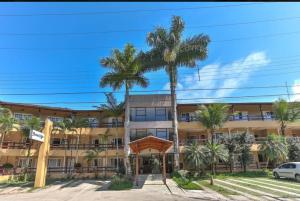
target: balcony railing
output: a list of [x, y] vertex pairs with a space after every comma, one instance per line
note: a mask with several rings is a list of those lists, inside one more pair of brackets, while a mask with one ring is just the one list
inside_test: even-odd
[[[100, 149], [116, 149], [117, 147], [115, 144], [77, 144], [65, 144], [67, 145], [61, 144], [51, 144], [50, 148], [52, 149], [67, 150], [76, 150], [78, 148], [79, 150], [83, 150]], [[119, 149], [122, 149], [124, 147], [123, 144], [119, 144], [118, 146]]]
[[[253, 121], [257, 120], [268, 121], [274, 120], [276, 118], [272, 115], [273, 116], [267, 115], [245, 115], [239, 116], [233, 115], [229, 115], [228, 121]], [[184, 122], [188, 122], [199, 121], [196, 117], [188, 117], [184, 118], [179, 118], [178, 122], [179, 121]]]
[[[19, 142], [9, 142], [5, 141], [4, 143], [3, 141], [2, 148], [3, 149], [28, 149], [29, 145], [29, 143]], [[34, 144], [30, 147], [33, 149], [37, 148], [35, 144]]]

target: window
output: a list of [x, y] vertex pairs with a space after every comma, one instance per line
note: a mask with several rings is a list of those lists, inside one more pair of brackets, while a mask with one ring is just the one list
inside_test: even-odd
[[146, 108], [146, 120], [149, 121], [155, 121], [156, 120], [155, 109], [156, 108]]
[[53, 122], [62, 122], [63, 121], [63, 117], [59, 117], [49, 116], [48, 118]]
[[98, 159], [94, 159], [92, 165], [94, 167], [102, 167], [103, 166], [103, 162], [102, 158], [96, 158]]
[[272, 119], [273, 116], [273, 112], [269, 111], [263, 111], [263, 115], [264, 119], [268, 120]]
[[241, 112], [235, 112], [234, 116], [234, 120], [248, 120], [248, 112], [247, 111], [243, 111]]
[[53, 146], [57, 146], [61, 144], [61, 142], [60, 138], [53, 138], [52, 140], [52, 144]]
[[147, 132], [146, 129], [137, 129], [136, 131], [136, 135], [137, 139], [142, 138], [147, 136]]
[[52, 168], [56, 167], [60, 167], [62, 165], [61, 160], [62, 159], [49, 159], [48, 162], [48, 167]]
[[166, 116], [166, 108], [156, 108], [156, 120], [159, 121], [163, 121], [167, 119]]
[[[20, 158], [18, 164], [19, 167], [24, 168], [27, 166], [27, 158]], [[31, 157], [29, 160], [29, 167], [32, 167], [33, 163], [33, 159]]]
[[97, 118], [91, 117], [92, 118], [88, 118], [88, 120], [90, 127], [93, 127], [94, 128], [99, 126], [99, 122]]
[[152, 135], [152, 136], [156, 136], [156, 129], [147, 129], [147, 136]]
[[117, 142], [118, 142], [118, 146], [122, 145], [122, 140], [123, 142], [122, 138], [116, 138], [118, 139], [114, 138], [113, 140], [113, 144], [116, 146], [117, 146]]
[[99, 143], [99, 139], [95, 139], [91, 142], [96, 146], [97, 146], [101, 143]]
[[131, 108], [130, 111], [130, 119], [133, 121], [161, 121], [170, 120], [171, 115], [170, 108], [162, 107], [158, 108], [150, 107], [148, 108]]
[[136, 111], [136, 117], [135, 117], [137, 121], [145, 121], [146, 119], [146, 109], [144, 108], [137, 108]]
[[184, 121], [189, 122], [190, 120], [189, 113], [181, 113], [181, 121]]
[[22, 121], [28, 120], [32, 118], [32, 115], [30, 114], [18, 113], [14, 113], [14, 116], [17, 120]]
[[167, 136], [167, 129], [157, 129], [156, 132], [156, 136], [163, 139], [168, 139]]

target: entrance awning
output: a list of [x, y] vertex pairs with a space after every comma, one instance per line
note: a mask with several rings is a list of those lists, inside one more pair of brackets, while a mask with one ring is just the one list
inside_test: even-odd
[[161, 152], [165, 153], [173, 144], [173, 142], [168, 140], [167, 140], [152, 136], [148, 136], [131, 142], [129, 144], [130, 147], [133, 152], [134, 153], [138, 153], [146, 149], [155, 149]]

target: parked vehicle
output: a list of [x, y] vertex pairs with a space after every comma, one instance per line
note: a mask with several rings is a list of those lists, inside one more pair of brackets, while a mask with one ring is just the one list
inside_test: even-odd
[[300, 162], [288, 162], [290, 163], [285, 163], [274, 169], [273, 170], [273, 174], [276, 179], [280, 179], [278, 178], [282, 177], [288, 178], [295, 179], [300, 182]]

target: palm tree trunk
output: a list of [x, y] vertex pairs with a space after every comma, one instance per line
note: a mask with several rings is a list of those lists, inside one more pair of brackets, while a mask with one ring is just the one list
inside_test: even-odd
[[30, 165], [30, 153], [32, 144], [32, 140], [29, 140], [29, 144], [27, 152], [26, 166], [25, 169], [25, 176], [24, 180], [27, 181], [28, 175], [28, 169]]
[[119, 152], [118, 154], [119, 150], [118, 137], [118, 118], [117, 118], [115, 130], [116, 130], [116, 150], [117, 164], [117, 173], [119, 173]]
[[79, 133], [79, 135], [77, 139], [76, 152], [76, 156], [75, 163], [78, 163], [79, 147], [81, 136], [82, 128], [80, 128]]
[[174, 138], [173, 136], [174, 146], [174, 171], [179, 170], [179, 151], [178, 153], [179, 147], [178, 132], [177, 111], [176, 92], [176, 84], [175, 73], [172, 67], [168, 68], [171, 69], [170, 76], [170, 81], [171, 99], [171, 109], [173, 118], [172, 119], [172, 124], [173, 132]]
[[286, 126], [284, 122], [282, 120], [281, 125], [281, 129], [280, 127], [281, 131], [281, 135], [284, 136], [285, 136], [285, 128]]
[[0, 149], [1, 149], [3, 144], [5, 133], [1, 133], [0, 144]]
[[126, 175], [131, 176], [132, 173], [129, 159], [130, 149], [129, 150], [130, 136], [129, 124], [130, 120], [130, 114], [129, 97], [129, 87], [126, 82], [126, 86], [125, 103], [125, 126], [124, 124], [125, 130], [124, 145], [125, 159], [124, 157], [125, 163]]

